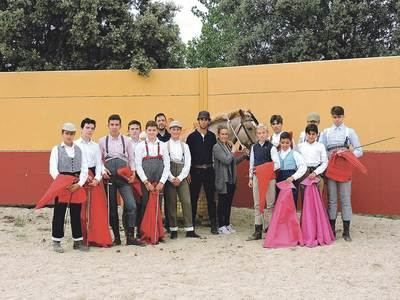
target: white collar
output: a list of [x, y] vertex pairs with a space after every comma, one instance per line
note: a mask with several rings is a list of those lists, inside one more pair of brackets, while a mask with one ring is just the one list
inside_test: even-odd
[[156, 144], [160, 142], [157, 137], [154, 142], [150, 141], [147, 137], [146, 139], [146, 141], [149, 145], [149, 143], [152, 144]]
[[75, 144], [73, 142], [72, 146], [69, 146], [64, 143], [63, 141], [61, 144], [62, 147], [70, 148], [74, 148]]
[[94, 142], [92, 140], [86, 141], [81, 137], [75, 142], [77, 143], [90, 144]]

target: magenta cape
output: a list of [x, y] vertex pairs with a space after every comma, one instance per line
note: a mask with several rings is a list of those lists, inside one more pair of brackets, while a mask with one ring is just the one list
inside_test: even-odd
[[268, 162], [255, 167], [255, 174], [257, 178], [258, 183], [259, 195], [259, 208], [262, 214], [264, 212], [266, 201], [266, 195], [268, 191], [269, 182], [273, 179], [275, 178], [274, 166], [273, 162]]
[[263, 245], [266, 248], [276, 248], [291, 247], [299, 245], [303, 246], [303, 239], [301, 230], [294, 203], [292, 189], [296, 187], [291, 183], [285, 180], [277, 183], [277, 186], [280, 190], [279, 195], [274, 208], [273, 213]]
[[56, 178], [51, 184], [47, 191], [37, 203], [35, 209], [38, 209], [43, 207], [51, 201], [58, 197], [58, 201], [64, 203], [82, 203], [86, 201], [86, 194], [84, 189], [80, 188], [72, 193], [66, 189], [73, 184], [76, 180], [75, 176], [59, 174]]
[[301, 219], [301, 225], [304, 244], [309, 247], [314, 247], [318, 245], [328, 245], [333, 243], [335, 239], [330, 225], [327, 213], [322, 201], [317, 185], [320, 179], [316, 178], [312, 179], [308, 177], [300, 183], [305, 186], [304, 198]]
[[142, 235], [141, 240], [149, 244], [157, 244], [164, 236], [164, 231], [160, 206], [159, 193], [154, 191], [149, 193], [149, 198], [146, 207], [142, 222], [140, 227], [141, 235]]

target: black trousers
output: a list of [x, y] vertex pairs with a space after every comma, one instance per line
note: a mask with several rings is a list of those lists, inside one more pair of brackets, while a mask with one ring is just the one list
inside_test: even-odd
[[[60, 203], [56, 198], [55, 202], [53, 218], [52, 225], [52, 236], [54, 241], [60, 241], [64, 236], [64, 225], [65, 215], [68, 205], [67, 203]], [[82, 232], [80, 215], [81, 213], [81, 204], [69, 203], [70, 209], [71, 226], [72, 232], [72, 236], [74, 240], [82, 240]]]
[[236, 187], [235, 184], [228, 184], [227, 182], [227, 193], [225, 194], [218, 194], [218, 208], [217, 206], [218, 221], [219, 227], [226, 226], [230, 225], [230, 220], [232, 203]]
[[190, 174], [191, 176], [190, 191], [192, 210], [192, 214], [193, 226], [195, 223], [197, 212], [197, 207], [200, 190], [203, 185], [205, 191], [207, 202], [208, 213], [210, 221], [212, 226], [216, 226], [216, 204], [214, 195], [215, 191], [215, 174], [214, 170], [211, 166], [210, 168], [204, 169], [191, 168]]

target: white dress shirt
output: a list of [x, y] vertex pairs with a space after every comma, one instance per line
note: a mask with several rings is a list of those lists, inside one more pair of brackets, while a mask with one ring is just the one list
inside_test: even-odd
[[282, 132], [278, 133], [273, 133], [271, 137], [270, 136], [270, 141], [275, 147], [279, 147], [278, 146], [280, 142], [280, 136]]
[[328, 160], [327, 153], [325, 147], [322, 143], [316, 141], [313, 143], [305, 142], [298, 145], [298, 150], [302, 155], [305, 161], [307, 167], [317, 167], [314, 172], [318, 175], [324, 172], [328, 165]]
[[100, 148], [98, 144], [91, 140], [89, 141], [85, 141], [82, 137], [75, 141], [75, 144], [79, 146], [80, 148], [85, 154], [87, 161], [88, 168], [90, 168], [95, 167], [96, 169], [95, 179], [99, 182], [102, 178], [103, 165], [102, 161], [101, 152]]
[[[274, 166], [274, 171], [275, 171], [280, 168], [280, 161], [277, 149], [274, 145], [271, 149], [271, 158], [273, 162]], [[250, 154], [249, 173], [249, 178], [252, 178], [254, 173], [255, 168], [254, 165], [254, 154], [253, 145], [251, 148]], [[258, 143], [262, 146], [265, 144], [263, 143]]]
[[[57, 145], [52, 148], [50, 156], [49, 165], [49, 170], [51, 177], [55, 180], [59, 174], [58, 165], [58, 145]], [[84, 150], [81, 150], [82, 154], [81, 168], [80, 173], [79, 180], [78, 184], [82, 187], [86, 182], [88, 175], [88, 168], [87, 161]], [[74, 158], [75, 156], [75, 147], [79, 147], [77, 145], [73, 144], [72, 146], [68, 146], [62, 142], [61, 146], [65, 148], [67, 154], [70, 158]]]
[[[146, 138], [147, 143], [149, 152], [148, 155], [153, 156], [158, 156], [158, 143], [160, 146], [160, 155], [162, 155], [163, 163], [164, 163], [164, 167], [160, 181], [163, 185], [166, 182], [170, 173], [170, 158], [167, 151], [165, 143], [162, 142], [157, 139], [153, 142], [152, 142]], [[142, 141], [136, 146], [135, 151], [135, 162], [137, 174], [143, 183], [148, 179], [143, 169], [142, 162], [144, 157], [147, 156], [146, 147], [145, 141]]]
[[295, 161], [297, 167], [297, 171], [291, 176], [296, 180], [300, 178], [306, 173], [307, 169], [307, 167], [303, 157], [300, 153], [290, 148], [288, 150], [284, 151], [283, 150], [279, 151], [279, 156], [283, 161], [292, 150], [293, 152], [293, 157]]
[[[346, 134], [348, 134], [349, 142], [349, 146], [353, 147], [353, 154], [357, 157], [361, 157], [363, 154], [363, 152], [358, 136], [354, 130], [354, 129], [347, 127], [343, 123], [339, 126], [334, 125], [329, 128], [325, 129], [321, 137], [321, 141], [325, 146], [327, 150], [331, 146], [344, 145], [346, 138]], [[333, 151], [330, 151], [330, 155], [331, 153]]]
[[[181, 172], [176, 178], [177, 178], [181, 181], [186, 178], [189, 174], [191, 166], [191, 154], [189, 148], [187, 144], [179, 140], [173, 140], [172, 138], [167, 142], [165, 143], [167, 148], [169, 151], [170, 160], [174, 162], [184, 164], [183, 168]], [[171, 172], [170, 171], [168, 179], [172, 182], [172, 181], [175, 177], [173, 176]], [[183, 149], [184, 153], [182, 153], [182, 146], [183, 144]]]

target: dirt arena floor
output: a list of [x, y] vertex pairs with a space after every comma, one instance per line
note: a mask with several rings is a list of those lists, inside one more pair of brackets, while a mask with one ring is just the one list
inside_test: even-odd
[[[400, 220], [363, 216], [354, 216], [352, 230], [353, 243], [346, 243], [340, 238], [331, 246], [311, 248], [299, 247], [273, 250], [262, 248], [262, 241], [246, 242], [246, 238], [253, 229], [252, 209], [233, 209], [233, 222], [238, 232], [234, 234], [214, 236], [209, 233], [209, 228], [201, 227], [198, 231], [205, 239], [186, 239], [183, 232], [179, 232], [179, 239], [172, 241], [167, 238], [166, 243], [142, 248], [131, 246], [122, 246], [111, 248], [91, 248], [88, 254], [72, 250], [71, 231], [67, 229], [64, 243], [65, 253], [61, 254], [52, 252], [50, 224], [53, 209], [47, 208], [35, 213], [30, 209], [2, 207], [0, 211], [0, 299], [7, 299], [289, 299], [400, 299]], [[337, 235], [341, 236], [342, 232], [339, 224]]]

